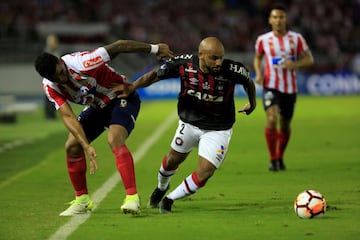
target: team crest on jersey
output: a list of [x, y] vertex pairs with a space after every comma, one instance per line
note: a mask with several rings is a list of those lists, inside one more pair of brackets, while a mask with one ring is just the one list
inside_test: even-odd
[[96, 88], [91, 86], [90, 84], [86, 84], [86, 85], [80, 87], [80, 91], [78, 95], [78, 97], [74, 97], [79, 99], [79, 103], [83, 105], [86, 105], [94, 103], [95, 97]]
[[81, 86], [80, 91], [82, 96], [84, 96], [88, 94], [89, 92], [89, 88], [86, 86]]
[[198, 85], [199, 81], [198, 79], [194, 78], [190, 78], [189, 81], [191, 85]]

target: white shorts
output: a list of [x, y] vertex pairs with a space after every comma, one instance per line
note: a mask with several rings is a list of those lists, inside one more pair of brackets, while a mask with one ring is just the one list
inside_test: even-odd
[[171, 147], [176, 151], [182, 153], [189, 153], [194, 147], [198, 147], [198, 155], [206, 159], [210, 162], [217, 168], [219, 168], [225, 158], [231, 138], [232, 134], [232, 128], [227, 130], [204, 130], [192, 125], [179, 120], [179, 124], [174, 137], [171, 143]]

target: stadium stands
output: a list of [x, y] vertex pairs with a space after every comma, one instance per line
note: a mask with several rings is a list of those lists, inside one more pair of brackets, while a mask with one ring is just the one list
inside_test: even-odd
[[[61, 42], [65, 48], [75, 43], [84, 45], [108, 42], [116, 38], [127, 38], [152, 42], [163, 41], [169, 43], [176, 52], [188, 51], [190, 49], [196, 49], [200, 39], [207, 35], [215, 35], [221, 38], [229, 52], [253, 52], [255, 38], [258, 34], [269, 30], [267, 20], [269, 7], [276, 1], [270, 0], [257, 1], [249, 0], [208, 0], [186, 1], [151, 0], [104, 0], [100, 2], [93, 0], [72, 1], [68, 0], [31, 0], [27, 1], [14, 0], [0, 2], [0, 51], [10, 52], [0, 57], [0, 62], [32, 60], [31, 56], [42, 47], [44, 37], [50, 30], [59, 33]], [[287, 2], [289, 26], [303, 33], [314, 53], [325, 57], [319, 59], [332, 68], [346, 65], [350, 65], [349, 60], [356, 52], [360, 52], [360, 2], [355, 0], [339, 0], [325, 1], [317, 0], [307, 1], [305, 5], [303, 0], [292, 0]], [[93, 24], [105, 26], [106, 32], [103, 27], [93, 29], [93, 34], [83, 34], [84, 28], [80, 27], [84, 24], [88, 26]], [[70, 27], [64, 31], [65, 25], [72, 26], [79, 26], [76, 36]], [[45, 25], [50, 25], [54, 26], [43, 32]], [[63, 49], [70, 51], [74, 49]]]

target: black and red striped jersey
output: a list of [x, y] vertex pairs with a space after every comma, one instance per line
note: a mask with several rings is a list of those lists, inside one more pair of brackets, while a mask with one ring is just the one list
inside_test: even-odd
[[235, 84], [248, 85], [249, 81], [252, 81], [250, 77], [250, 73], [242, 63], [233, 61], [229, 59], [224, 59], [221, 69], [218, 73], [212, 73], [206, 74], [201, 71], [199, 65], [199, 59], [197, 55], [187, 54], [175, 57], [163, 64], [158, 70], [157, 75], [159, 79], [180, 78], [180, 91], [178, 97], [178, 114], [181, 120], [203, 129], [210, 130], [221, 130], [230, 129], [233, 125], [235, 121], [235, 107], [234, 98]]

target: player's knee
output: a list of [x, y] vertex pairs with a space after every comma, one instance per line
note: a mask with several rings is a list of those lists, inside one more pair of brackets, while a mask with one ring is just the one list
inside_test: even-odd
[[277, 117], [272, 115], [271, 115], [267, 117], [267, 123], [269, 127], [276, 128], [277, 124]]
[[107, 141], [111, 149], [122, 145], [126, 143], [125, 142], [128, 136], [127, 132], [125, 128], [120, 128], [114, 129], [116, 128], [111, 128], [107, 136]]
[[83, 150], [81, 146], [81, 145], [69, 142], [66, 142], [65, 145], [65, 147], [67, 155], [72, 156], [76, 156], [80, 155], [83, 151]]

